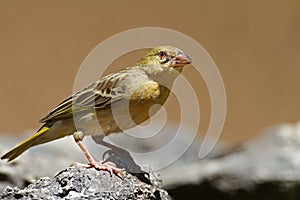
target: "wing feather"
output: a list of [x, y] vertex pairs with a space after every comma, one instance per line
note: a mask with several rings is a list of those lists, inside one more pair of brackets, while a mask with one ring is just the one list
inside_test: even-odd
[[65, 119], [71, 117], [74, 113], [78, 113], [94, 108], [101, 108], [110, 105], [112, 101], [115, 101], [122, 98], [122, 93], [112, 94], [115, 86], [119, 80], [123, 76], [116, 76], [111, 74], [93, 83], [86, 88], [76, 93], [69, 97], [61, 103], [46, 116], [40, 120], [41, 123], [45, 123], [51, 121], [55, 121]]

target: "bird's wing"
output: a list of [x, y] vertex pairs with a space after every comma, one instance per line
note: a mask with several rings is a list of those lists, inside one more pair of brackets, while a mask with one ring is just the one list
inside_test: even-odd
[[83, 112], [88, 110], [95, 109], [100, 109], [111, 105], [118, 102], [122, 99], [133, 100], [139, 100], [137, 101], [147, 100], [155, 98], [160, 94], [159, 85], [158, 83], [152, 80], [149, 80], [148, 76], [141, 70], [130, 70], [127, 69], [108, 75], [93, 83], [86, 88], [76, 93], [68, 98], [60, 104], [45, 117], [40, 120], [41, 123], [52, 122], [68, 118], [73, 116], [74, 114]]
[[72, 117], [73, 114], [85, 111], [90, 109], [97, 108], [101, 108], [112, 105], [110, 104], [123, 98], [124, 94], [126, 88], [122, 87], [116, 86], [120, 80], [124, 77], [125, 73], [116, 73], [108, 75], [93, 83], [86, 88], [76, 93], [69, 97], [61, 103], [46, 116], [39, 121], [42, 123], [44, 123], [52, 121], [56, 121]]

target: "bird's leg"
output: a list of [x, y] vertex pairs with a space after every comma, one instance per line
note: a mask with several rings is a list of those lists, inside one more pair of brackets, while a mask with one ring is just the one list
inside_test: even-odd
[[111, 174], [114, 173], [121, 177], [122, 178], [124, 178], [124, 174], [122, 170], [117, 168], [115, 164], [113, 163], [101, 163], [95, 160], [92, 156], [88, 151], [86, 147], [83, 145], [82, 141], [84, 136], [82, 132], [80, 131], [78, 131], [73, 134], [73, 136], [75, 141], [78, 145], [82, 151], [83, 151], [89, 162], [89, 165], [79, 164], [79, 165], [83, 167], [90, 168], [92, 167], [99, 170], [105, 170], [111, 173]]

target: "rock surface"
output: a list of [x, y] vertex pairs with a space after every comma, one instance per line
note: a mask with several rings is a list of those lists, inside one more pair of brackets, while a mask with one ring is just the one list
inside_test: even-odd
[[41, 178], [23, 189], [8, 187], [0, 194], [0, 199], [75, 199], [108, 199], [110, 200], [117, 199], [170, 199], [167, 192], [161, 188], [161, 182], [155, 173], [150, 174], [150, 180], [152, 184], [147, 184], [141, 181], [134, 176], [129, 174], [126, 174], [123, 180], [119, 177], [106, 171], [98, 171], [92, 168], [88, 169], [80, 167], [72, 167], [58, 173], [53, 179], [47, 177]]
[[181, 162], [181, 165], [174, 165], [169, 170], [169, 179], [167, 187], [170, 195], [179, 199], [184, 198], [186, 193], [192, 194], [197, 199], [200, 197], [206, 199], [220, 199], [224, 200], [253, 199], [293, 200], [300, 199], [300, 123], [296, 124], [285, 124], [271, 128], [262, 133], [260, 137], [236, 148], [232, 148], [231, 150], [216, 158], [200, 160], [188, 163]]

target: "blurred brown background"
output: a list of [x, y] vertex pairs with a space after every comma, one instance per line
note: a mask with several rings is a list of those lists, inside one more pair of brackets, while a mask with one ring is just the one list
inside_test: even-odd
[[[0, 104], [0, 132], [20, 134], [30, 128], [37, 128], [41, 126], [36, 122], [72, 92], [74, 79], [81, 63], [90, 51], [99, 43], [112, 35], [132, 28], [148, 26], [164, 27], [176, 30], [186, 34], [198, 41], [208, 52], [216, 63], [223, 77], [227, 93], [228, 103], [227, 119], [222, 136], [223, 140], [236, 143], [255, 137], [260, 131], [269, 126], [284, 122], [294, 122], [300, 119], [300, 92], [299, 88], [300, 58], [300, 19], [300, 1], [206, 1], [160, 1], [156, 0], [148, 1], [133, 0], [129, 1], [78, 1], [74, 0], [62, 1], [22, 1], [0, 0], [0, 87], [1, 91]], [[202, 120], [201, 128], [204, 132], [210, 117], [209, 98], [205, 85], [199, 76], [195, 77], [194, 69], [190, 68], [184, 71], [184, 75], [191, 80], [192, 84], [199, 93]], [[143, 54], [138, 53], [120, 57], [113, 65], [121, 68], [134, 63]], [[175, 105], [172, 99], [167, 104], [168, 110], [172, 110], [170, 120], [177, 120], [178, 110], [169, 108]]]

